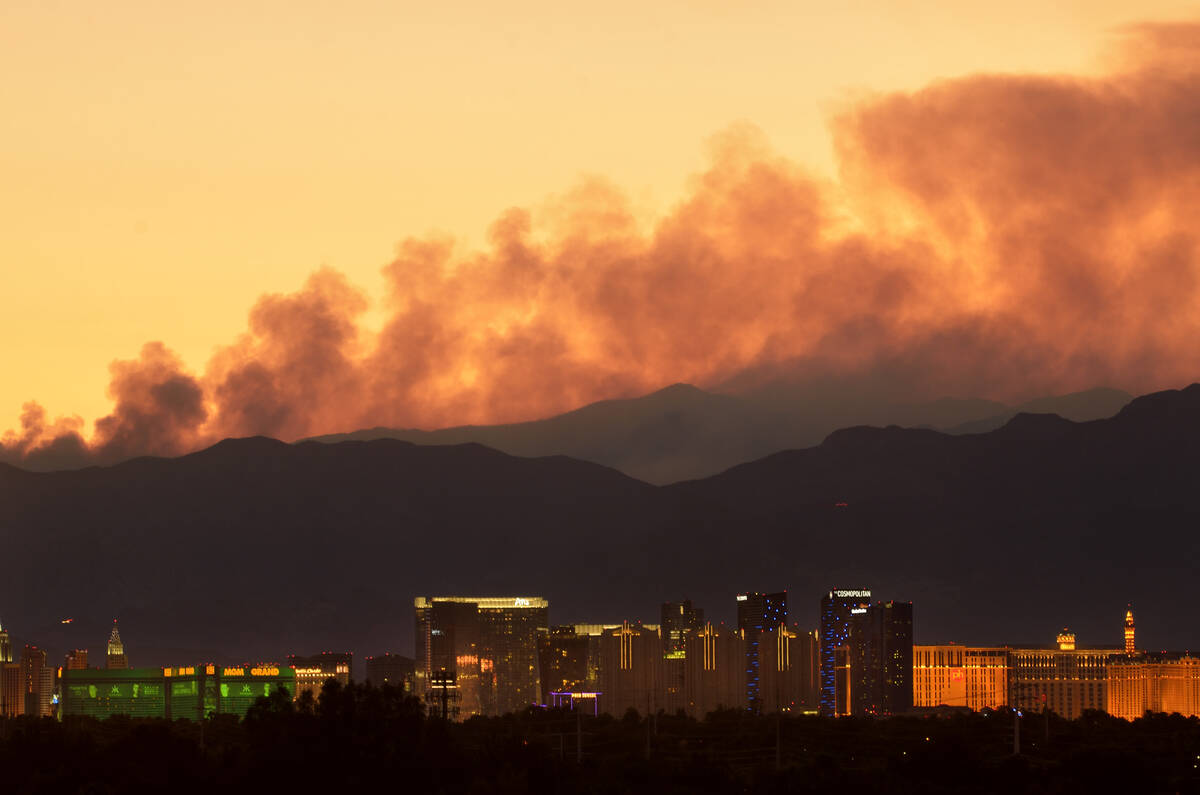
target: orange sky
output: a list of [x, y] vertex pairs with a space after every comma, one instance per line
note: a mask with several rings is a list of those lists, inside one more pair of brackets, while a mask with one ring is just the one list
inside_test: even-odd
[[[401, 240], [435, 230], [455, 235], [463, 251], [486, 246], [489, 226], [510, 206], [554, 211], [583, 178], [597, 174], [624, 192], [623, 213], [645, 230], [695, 189], [696, 175], [711, 167], [705, 141], [739, 121], [762, 129], [774, 152], [821, 178], [835, 175], [828, 118], [866, 94], [916, 90], [938, 79], [979, 72], [1100, 74], [1113, 29], [1132, 20], [1128, 2], [919, 2], [801, 3], [619, 2], [590, 7], [554, 2], [398, 4], [112, 2], [103, 6], [11, 0], [0, 5], [0, 240], [4, 257], [0, 397], [0, 428], [15, 426], [22, 404], [37, 399], [51, 416], [77, 414], [91, 422], [111, 411], [109, 362], [136, 358], [147, 341], [161, 340], [191, 373], [204, 373], [212, 356], [246, 329], [247, 313], [263, 293], [295, 291], [321, 265], [333, 266], [367, 294], [366, 325], [383, 325], [391, 283], [383, 271]], [[1179, 19], [1195, 5], [1155, 1], [1140, 6], [1136, 20]], [[604, 395], [604, 384], [589, 384], [580, 398]]]

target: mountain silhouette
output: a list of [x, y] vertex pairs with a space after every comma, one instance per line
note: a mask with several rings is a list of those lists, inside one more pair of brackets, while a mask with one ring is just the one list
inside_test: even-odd
[[686, 384], [677, 384], [638, 398], [600, 401], [548, 419], [503, 425], [455, 427], [431, 431], [382, 427], [314, 437], [310, 440], [331, 443], [391, 438], [422, 444], [478, 443], [518, 456], [566, 455], [612, 467], [643, 481], [658, 485], [705, 477], [778, 451], [815, 445], [838, 427], [861, 424], [919, 426], [950, 429], [951, 433], [974, 433], [997, 429], [1020, 411], [1056, 413], [1073, 420], [1087, 420], [1114, 415], [1132, 396], [1117, 390], [1103, 389], [1033, 401], [1013, 409], [991, 400], [946, 398], [922, 403], [900, 404], [873, 398], [850, 401], [838, 391], [830, 395], [788, 392], [785, 397], [753, 394], [741, 397], [708, 392]]
[[732, 620], [734, 592], [788, 588], [792, 620], [815, 627], [819, 596], [831, 587], [872, 587], [877, 597], [913, 600], [918, 642], [1048, 642], [1061, 626], [1071, 626], [1084, 645], [1119, 644], [1125, 603], [1133, 601], [1142, 643], [1152, 648], [1195, 646], [1200, 630], [1191, 605], [1197, 555], [1197, 484], [1200, 479], [1200, 385], [1136, 398], [1112, 418], [1076, 423], [1050, 415], [1018, 414], [994, 432], [958, 435], [901, 427], [851, 427], [832, 433], [817, 447], [780, 452], [707, 478], [657, 488], [600, 465], [562, 457], [520, 458], [474, 444], [421, 446], [394, 440], [288, 444], [262, 438], [230, 440], [177, 459], [142, 458], [109, 467], [40, 474], [0, 466], [0, 534], [6, 551], [0, 606], [15, 639], [60, 651], [78, 646], [99, 651], [115, 616], [134, 665], [169, 663], [184, 649], [217, 661], [249, 661], [329, 649], [350, 649], [361, 655], [412, 651], [412, 597], [424, 594], [543, 595], [551, 601], [551, 622], [657, 620], [658, 603], [689, 596], [718, 620]]

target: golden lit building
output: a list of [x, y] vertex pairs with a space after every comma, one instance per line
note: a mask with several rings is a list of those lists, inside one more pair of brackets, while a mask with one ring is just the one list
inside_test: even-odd
[[1009, 649], [994, 647], [970, 647], [953, 644], [928, 646], [913, 646], [913, 707], [964, 706], [975, 711], [1003, 706], [1008, 703], [1009, 667]]
[[106, 651], [106, 669], [111, 670], [125, 670], [130, 667], [119, 632], [116, 619], [114, 619], [113, 625]]
[[746, 644], [742, 631], [723, 626], [717, 627], [708, 622], [700, 631], [691, 633], [686, 637], [686, 649], [684, 683], [686, 702], [685, 710], [690, 716], [701, 719], [710, 712], [720, 709], [747, 708], [746, 685]]
[[1135, 637], [1135, 624], [1130, 604], [1127, 609], [1124, 624], [1124, 645], [1126, 654], [1132, 655], [1136, 652]]
[[804, 631], [796, 627], [781, 626], [777, 631], [764, 636], [770, 640], [759, 649], [760, 663], [760, 708], [763, 713], [782, 712], [816, 712], [818, 708], [818, 660], [816, 631]]
[[1162, 713], [1178, 713], [1188, 717], [1200, 715], [1200, 659], [1187, 656], [1171, 659], [1159, 656], [1145, 656], [1111, 660], [1107, 673], [1107, 710], [1111, 715], [1129, 720], [1140, 718], [1147, 712]]
[[302, 693], [309, 692], [314, 698], [319, 697], [322, 688], [329, 679], [333, 679], [343, 685], [349, 684], [351, 677], [353, 655], [349, 653], [337, 653], [325, 652], [317, 655], [307, 656], [292, 655], [289, 659], [289, 665], [295, 672], [295, 692], [292, 699], [298, 699]]
[[1009, 705], [1017, 708], [1038, 711], [1048, 709], [1067, 719], [1079, 718], [1085, 710], [1108, 710], [1108, 673], [1110, 659], [1119, 654], [1117, 649], [1081, 649], [1077, 647], [1075, 635], [1065, 630], [1057, 636], [1057, 647], [1049, 649], [1009, 649]]
[[2, 662], [0, 666], [0, 716], [7, 717], [12, 717], [24, 714], [24, 704], [25, 700], [23, 684], [24, 681], [20, 665], [12, 662]]
[[631, 624], [625, 621], [619, 628], [606, 631], [600, 636], [599, 657], [600, 711], [620, 718], [631, 708], [643, 715], [654, 714], [660, 709], [665, 709], [664, 664], [661, 638], [658, 625]]
[[65, 655], [64, 668], [68, 670], [86, 670], [88, 667], [88, 649], [74, 649]]

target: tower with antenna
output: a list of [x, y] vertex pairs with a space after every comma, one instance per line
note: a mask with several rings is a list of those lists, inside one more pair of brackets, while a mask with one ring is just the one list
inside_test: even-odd
[[122, 640], [119, 634], [117, 623], [117, 619], [114, 619], [111, 633], [107, 646], [107, 651], [106, 668], [110, 670], [121, 670], [128, 669], [129, 667]]

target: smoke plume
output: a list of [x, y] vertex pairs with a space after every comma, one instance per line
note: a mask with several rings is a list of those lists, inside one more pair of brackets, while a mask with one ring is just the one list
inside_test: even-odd
[[772, 152], [753, 127], [737, 127], [714, 139], [710, 163], [678, 205], [647, 230], [619, 190], [599, 180], [582, 184], [539, 215], [512, 208], [495, 220], [483, 250], [463, 251], [449, 238], [408, 239], [386, 267], [388, 320], [379, 334], [360, 327], [368, 299], [336, 271], [320, 270], [296, 293], [263, 296], [251, 310], [247, 333], [217, 353], [202, 374], [187, 373], [162, 343], [148, 343], [138, 360], [112, 364], [114, 410], [85, 442], [79, 417], [50, 422], [37, 404], [26, 405], [19, 430], [5, 434], [0, 458], [32, 466], [181, 452], [225, 436], [265, 434], [287, 439], [372, 425], [424, 427], [532, 419], [603, 398], [639, 394], [678, 380], [739, 391], [833, 379], [878, 385], [910, 400], [951, 395], [1013, 399], [1111, 384], [1140, 392], [1192, 381], [1200, 364], [1200, 254], [1195, 216], [1200, 203], [1200, 24], [1130, 27], [1121, 64], [1103, 77], [977, 76], [940, 82], [913, 93], [881, 95], [848, 107], [831, 123], [841, 171], [834, 185], [817, 179]]

